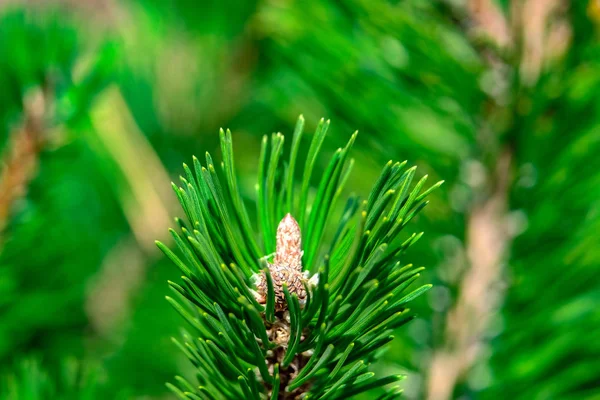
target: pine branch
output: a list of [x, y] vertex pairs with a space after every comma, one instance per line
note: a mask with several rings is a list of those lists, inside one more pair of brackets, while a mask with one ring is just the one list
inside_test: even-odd
[[[245, 202], [237, 185], [230, 131], [220, 132], [223, 161], [219, 170], [207, 152], [205, 166], [194, 157], [192, 169], [184, 164], [185, 177], [181, 177], [181, 186], [172, 185], [188, 218], [176, 220], [181, 232], [171, 231], [178, 248], [178, 255], [161, 243], [156, 243], [183, 273], [181, 284], [169, 282], [176, 297], [167, 299], [192, 327], [193, 333], [176, 342], [196, 367], [199, 387], [178, 377], [179, 385], [167, 385], [182, 399], [246, 398], [251, 399], [339, 399], [397, 381], [400, 377], [375, 378], [367, 367], [378, 358], [375, 351], [393, 339], [392, 331], [412, 319], [407, 303], [428, 289], [430, 284], [410, 289], [421, 269], [399, 263], [400, 256], [422, 236], [418, 233], [402, 238], [401, 233], [411, 219], [427, 204], [426, 195], [441, 183], [423, 191], [427, 175], [411, 189], [415, 168], [405, 169], [405, 163], [386, 163], [367, 200], [361, 201], [355, 196], [350, 197], [336, 226], [332, 219], [354, 163], [348, 155], [357, 135], [352, 135], [347, 145], [334, 153], [325, 170], [314, 178], [316, 161], [330, 122], [320, 120], [307, 156], [297, 154], [305, 121], [300, 117], [294, 133], [292, 150], [287, 163], [283, 161], [284, 135], [278, 134], [263, 138], [257, 187], [258, 233], [253, 229]], [[295, 173], [305, 160], [299, 195], [296, 191]], [[333, 241], [324, 241], [325, 232], [333, 232]]]

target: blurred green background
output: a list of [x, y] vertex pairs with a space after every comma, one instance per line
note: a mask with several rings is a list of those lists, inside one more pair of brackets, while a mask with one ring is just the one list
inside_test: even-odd
[[407, 374], [404, 396], [410, 399], [600, 399], [600, 1], [520, 0], [375, 1], [359, 0], [304, 2], [287, 0], [167, 1], [63, 0], [0, 2], [0, 399], [171, 399], [164, 383], [177, 374], [190, 375], [191, 367], [170, 340], [184, 324], [164, 299], [167, 279], [177, 279], [177, 271], [154, 246], [155, 238], [169, 244], [167, 229], [181, 213], [168, 183], [182, 173], [181, 163], [209, 151], [218, 158], [218, 128], [231, 128], [243, 192], [252, 200], [261, 135], [280, 131], [289, 135], [299, 114], [304, 114], [310, 131], [322, 116], [333, 121], [325, 147], [332, 152], [358, 128], [354, 171], [348, 186], [364, 196], [387, 159], [406, 160], [419, 166], [418, 174], [446, 181], [411, 227], [427, 233], [409, 253], [407, 261], [428, 267], [421, 280], [435, 286], [413, 306], [419, 318], [400, 330], [374, 371]]

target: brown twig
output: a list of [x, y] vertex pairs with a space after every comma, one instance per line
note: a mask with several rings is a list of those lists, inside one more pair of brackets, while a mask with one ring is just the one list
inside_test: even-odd
[[512, 41], [511, 32], [507, 19], [496, 3], [492, 0], [469, 0], [467, 4], [467, 11], [475, 33], [486, 37], [492, 40], [500, 47], [506, 47], [510, 45]]
[[537, 81], [542, 71], [545, 62], [549, 59], [561, 56], [566, 50], [570, 41], [571, 33], [570, 25], [560, 16], [564, 16], [568, 3], [563, 0], [529, 0], [522, 5], [519, 24], [515, 24], [520, 33], [523, 43], [520, 65], [520, 71], [521, 79], [524, 85], [533, 86]]
[[47, 97], [42, 90], [38, 89], [27, 96], [24, 102], [24, 117], [21, 125], [12, 131], [3, 156], [1, 160], [0, 183], [0, 245], [2, 241], [2, 237], [16, 202], [26, 194], [28, 185], [36, 174], [38, 163], [38, 157], [44, 142], [45, 118], [47, 108]]
[[[486, 186], [492, 188], [488, 196], [474, 204], [467, 216], [466, 249], [469, 267], [458, 286], [459, 295], [446, 320], [442, 346], [434, 352], [428, 375], [427, 392], [429, 400], [443, 400], [451, 398], [458, 382], [482, 357], [482, 349], [485, 345], [485, 335], [491, 318], [498, 309], [503, 295], [502, 277], [504, 260], [513, 236], [507, 227], [509, 182], [511, 166], [511, 153], [505, 150], [496, 157], [495, 171], [488, 173]], [[564, 18], [554, 18], [563, 14], [569, 2], [562, 0], [528, 0], [512, 2], [506, 16], [492, 0], [468, 0], [466, 11], [474, 33], [486, 36], [499, 48], [515, 53], [514, 62], [503, 58], [488, 59], [490, 68], [498, 71], [511, 69], [520, 75], [520, 86], [532, 86], [537, 82], [545, 62], [561, 56], [566, 50], [570, 36], [570, 28]], [[498, 154], [498, 136], [490, 137], [480, 134], [480, 149], [482, 154], [491, 155]], [[514, 102], [520, 100], [512, 93], [507, 96]], [[499, 85], [510, 86], [505, 82], [499, 82]]]
[[486, 330], [489, 324], [490, 317], [497, 309], [499, 300], [502, 296], [502, 285], [497, 285], [501, 281], [503, 260], [511, 239], [507, 224], [506, 216], [508, 208], [507, 201], [511, 163], [511, 154], [506, 150], [498, 159], [495, 173], [490, 179], [494, 186], [492, 193], [487, 199], [476, 205], [468, 216], [467, 227], [467, 255], [470, 267], [460, 284], [458, 301], [448, 315], [445, 334], [446, 342], [443, 348], [435, 353], [431, 363], [428, 387], [428, 399], [433, 400], [443, 400], [451, 398], [456, 384], [461, 376], [468, 371], [480, 355]]
[[[434, 351], [429, 367], [427, 385], [427, 399], [432, 400], [446, 400], [452, 398], [456, 386], [465, 373], [469, 371], [481, 354], [485, 333], [491, 316], [498, 306], [502, 290], [497, 283], [501, 281], [503, 260], [510, 241], [510, 237], [506, 228], [507, 198], [511, 160], [510, 152], [506, 151], [497, 158], [494, 171], [486, 175], [484, 185], [490, 189], [489, 194], [476, 201], [467, 216], [466, 251], [469, 266], [458, 284], [459, 295], [454, 305], [449, 311], [446, 319], [442, 346]], [[493, 48], [512, 51], [516, 49], [514, 19], [510, 20], [492, 0], [469, 0], [466, 9], [472, 32], [476, 36], [483, 36], [490, 40]], [[488, 131], [482, 130], [480, 145], [486, 154], [490, 154], [496, 146], [496, 138], [487, 136]], [[487, 57], [491, 68], [500, 70], [505, 67], [503, 58]]]

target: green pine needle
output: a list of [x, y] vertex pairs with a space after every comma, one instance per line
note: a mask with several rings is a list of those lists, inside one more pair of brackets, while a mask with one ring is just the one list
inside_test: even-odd
[[[387, 162], [365, 202], [353, 196], [348, 199], [337, 222], [332, 219], [354, 164], [349, 154], [356, 137], [355, 132], [347, 144], [334, 153], [324, 171], [314, 174], [330, 122], [320, 120], [306, 156], [300, 152], [305, 121], [301, 115], [294, 130], [289, 158], [284, 156], [284, 136], [279, 133], [263, 138], [258, 165], [256, 223], [252, 221], [247, 199], [237, 182], [231, 131], [220, 131], [222, 162], [218, 169], [208, 153], [204, 167], [194, 156], [192, 169], [185, 164], [180, 186], [172, 185], [188, 221], [176, 218], [180, 232], [170, 231], [178, 248], [178, 255], [159, 242], [158, 246], [183, 274], [181, 284], [169, 282], [177, 298], [166, 298], [190, 325], [194, 335], [185, 334], [183, 344], [176, 343], [195, 366], [200, 387], [177, 377], [178, 386], [167, 384], [178, 398], [195, 399], [229, 398], [274, 399], [304, 394], [305, 398], [330, 399], [344, 398], [398, 381], [402, 377], [377, 378], [367, 367], [377, 358], [379, 349], [393, 339], [392, 331], [413, 318], [405, 304], [429, 289], [431, 284], [410, 289], [422, 269], [399, 263], [399, 258], [423, 233], [401, 234], [408, 222], [427, 205], [426, 196], [443, 183], [441, 181], [425, 189], [426, 175], [412, 187], [416, 167], [405, 169], [406, 163]], [[285, 313], [276, 307], [275, 284], [267, 263], [275, 250], [277, 225], [288, 212], [297, 219], [302, 234], [303, 268], [312, 279], [303, 282], [308, 295], [303, 300], [284, 285]], [[254, 283], [264, 278], [265, 290], [262, 300]]]

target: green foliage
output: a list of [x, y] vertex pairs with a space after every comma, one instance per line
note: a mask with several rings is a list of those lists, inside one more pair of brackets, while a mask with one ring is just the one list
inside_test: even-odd
[[64, 361], [61, 366], [57, 377], [52, 376], [44, 369], [38, 359], [29, 358], [21, 361], [11, 374], [4, 376], [0, 379], [0, 398], [7, 400], [92, 400], [97, 398], [97, 382], [99, 372], [98, 368], [85, 367], [80, 363], [74, 360]]
[[[214, 398], [219, 394], [232, 398], [264, 398], [269, 390], [272, 398], [279, 398], [277, 393], [291, 392], [306, 385], [307, 398], [329, 399], [342, 398], [393, 382], [400, 377], [375, 378], [367, 367], [379, 357], [377, 350], [393, 339], [392, 331], [412, 319], [406, 304], [428, 289], [428, 284], [411, 290], [411, 285], [419, 276], [420, 268], [401, 264], [400, 257], [423, 234], [401, 235], [406, 226], [427, 203], [425, 196], [440, 184], [424, 189], [426, 176], [413, 185], [415, 167], [406, 169], [406, 163], [387, 162], [366, 201], [354, 196], [349, 197], [336, 224], [335, 213], [353, 164], [349, 152], [356, 138], [354, 133], [345, 147], [337, 149], [312, 190], [313, 169], [330, 123], [320, 120], [305, 158], [298, 151], [303, 132], [304, 119], [300, 116], [293, 136], [289, 163], [283, 160], [283, 134], [263, 138], [257, 186], [258, 234], [253, 230], [242, 194], [238, 187], [234, 163], [231, 133], [220, 131], [223, 159], [219, 173], [210, 155], [206, 153], [206, 166], [194, 157], [193, 170], [184, 164], [185, 177], [181, 177], [182, 187], [173, 186], [186, 214], [187, 221], [177, 219], [181, 234], [171, 230], [179, 251], [180, 257], [159, 242], [159, 246], [183, 274], [181, 284], [169, 282], [178, 299], [167, 298], [193, 328], [193, 334], [186, 336], [184, 343], [177, 343], [197, 369], [198, 388], [179, 377], [180, 388], [169, 385], [181, 398]], [[297, 216], [303, 233], [304, 269], [312, 274], [318, 274], [318, 284], [307, 288], [310, 295], [302, 308], [296, 295], [284, 289], [289, 310], [290, 332], [281, 364], [269, 365], [268, 354], [276, 350], [277, 344], [266, 333], [274, 314], [274, 292], [269, 270], [265, 270], [269, 289], [265, 306], [258, 304], [252, 290], [252, 275], [260, 271], [260, 260], [275, 250], [275, 231], [278, 223], [288, 211]], [[291, 360], [309, 352], [310, 358], [291, 380], [281, 383], [279, 374], [289, 374]], [[333, 233], [331, 241], [324, 241], [324, 231]], [[296, 184], [295, 171], [302, 172], [302, 180]]]
[[[256, 13], [256, 30], [267, 39], [260, 49], [264, 56], [258, 65], [259, 73], [266, 78], [258, 81], [253, 89], [258, 103], [278, 117], [291, 121], [299, 111], [313, 118], [323, 114], [336, 116], [336, 124], [347, 130], [358, 128], [370, 134], [363, 138], [363, 145], [378, 149], [386, 148], [385, 153], [396, 158], [415, 157], [426, 159], [428, 167], [443, 168], [445, 176], [457, 169], [460, 158], [467, 156], [476, 136], [476, 119], [483, 96], [475, 78], [482, 72], [482, 62], [461, 31], [436, 9], [435, 2], [412, 1], [396, 2], [353, 0], [344, 2], [325, 1], [308, 8], [301, 3], [265, 4]], [[241, 123], [251, 123], [256, 107], [249, 106], [241, 115], [250, 114]]]
[[[494, 286], [495, 305], [471, 369], [458, 377], [451, 398], [597, 398], [600, 351], [595, 335], [600, 317], [597, 243], [599, 183], [598, 154], [600, 9], [597, 1], [574, 1], [551, 12], [537, 40], [528, 29], [514, 29], [516, 45], [511, 57], [497, 57], [496, 49], [473, 39], [474, 22], [462, 2], [327, 0], [306, 6], [303, 2], [210, 1], [58, 2], [3, 2], [0, 6], [0, 156], [11, 150], [10, 136], [25, 119], [24, 102], [41, 88], [48, 95], [47, 144], [37, 156], [38, 168], [12, 207], [0, 250], [0, 391], [6, 389], [6, 377], [44, 376], [49, 386], [62, 388], [60, 360], [74, 356], [101, 363], [105, 372], [96, 398], [114, 398], [124, 390], [125, 397], [170, 398], [164, 382], [177, 373], [188, 378], [196, 372], [169, 340], [180, 324], [179, 316], [164, 299], [166, 279], [173, 279], [173, 266], [153, 248], [152, 238], [174, 247], [159, 216], [175, 214], [175, 208], [140, 207], [140, 198], [155, 206], [154, 189], [167, 188], [165, 198], [173, 200], [165, 175], [178, 175], [182, 158], [220, 148], [216, 128], [228, 125], [236, 134], [234, 190], [242, 196], [226, 197], [231, 231], [224, 229], [214, 201], [208, 210], [221, 235], [210, 237], [216, 248], [228, 248], [232, 240], [239, 247], [223, 257], [237, 261], [245, 288], [258, 267], [255, 259], [273, 252], [276, 222], [289, 210], [300, 221], [305, 241], [305, 266], [313, 275], [328, 264], [330, 278], [352, 246], [336, 228], [354, 211], [346, 226], [360, 231], [362, 202], [344, 208], [349, 189], [336, 193], [340, 185], [367, 194], [386, 160], [408, 158], [434, 181], [444, 178], [449, 183], [430, 195], [431, 203], [411, 224], [411, 232], [426, 231], [428, 239], [410, 247], [410, 257], [429, 267], [420, 274], [435, 287], [410, 303], [417, 320], [393, 333], [398, 338], [389, 344], [364, 379], [407, 373], [403, 394], [410, 399], [426, 398], [432, 354], [451, 341], [446, 320], [461, 294], [461, 283], [468, 267], [471, 206], [487, 194], [494, 182], [486, 182], [500, 149], [512, 153], [514, 179], [509, 178], [506, 219], [513, 234]], [[314, 122], [321, 114], [333, 117], [337, 129], [311, 148], [310, 139], [274, 141], [280, 152], [271, 155], [272, 139], [268, 138], [262, 166], [263, 192], [253, 194], [262, 134], [288, 129], [301, 111]], [[338, 186], [319, 188], [333, 143], [344, 143], [343, 133], [358, 128], [362, 134], [351, 150], [357, 164], [348, 178], [342, 169]], [[341, 379], [358, 347], [322, 347], [303, 376], [316, 383], [326, 369], [336, 369], [329, 357], [347, 355], [336, 375]], [[506, 16], [526, 20], [536, 13], [517, 16], [521, 6], [554, 2], [505, 0], [486, 3], [501, 5]], [[521, 58], [541, 54], [539, 80], [523, 83]], [[18, 362], [32, 354], [41, 357], [45, 373], [23, 372]], [[138, 145], [117, 160], [127, 143], [140, 143], [140, 137], [159, 162], [151, 163]], [[319, 192], [321, 204], [335, 203], [312, 218], [310, 207]], [[216, 164], [223, 195], [230, 193], [228, 177]], [[236, 385], [237, 374], [227, 382], [247, 397], [257, 388]], [[177, 298], [176, 302], [196, 319], [198, 309]], [[264, 319], [274, 322], [278, 316], [267, 301]], [[369, 400], [385, 392], [380, 388], [355, 397]], [[179, 253], [183, 265], [198, 276], [195, 265]], [[127, 287], [133, 268], [138, 268], [137, 284]], [[356, 289], [371, 297], [381, 286]], [[541, 53], [529, 51], [529, 43], [543, 44]], [[287, 369], [278, 366], [282, 392]], [[122, 170], [123, 162], [134, 167], [137, 174]], [[311, 167], [313, 177], [305, 181], [303, 174]], [[260, 384], [261, 371], [252, 370]], [[101, 281], [106, 291], [94, 290]], [[133, 197], [132, 184], [141, 190]], [[559, 21], [560, 31], [549, 31]], [[211, 338], [219, 346], [231, 345]]]

